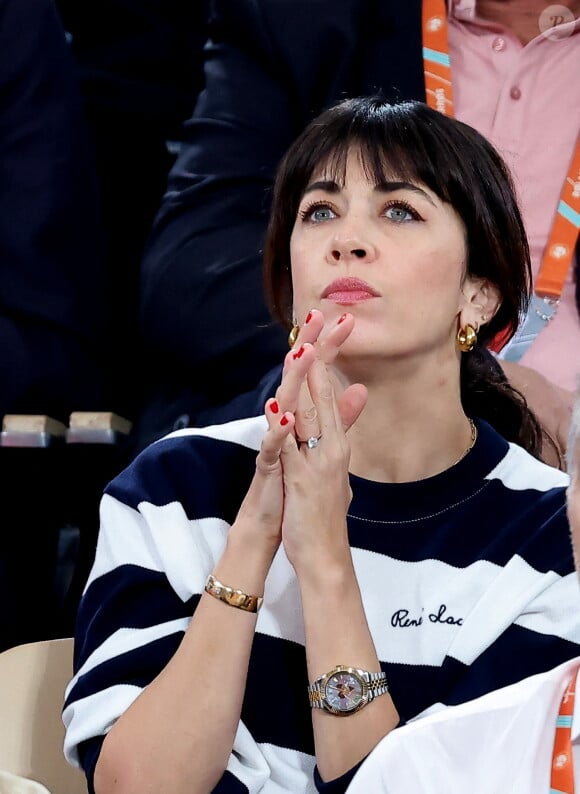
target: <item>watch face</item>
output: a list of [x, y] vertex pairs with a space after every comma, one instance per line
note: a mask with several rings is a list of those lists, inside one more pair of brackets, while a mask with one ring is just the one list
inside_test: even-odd
[[329, 677], [326, 684], [325, 691], [325, 698], [330, 707], [339, 712], [349, 712], [358, 708], [365, 694], [366, 687], [358, 676], [350, 672], [338, 672]]

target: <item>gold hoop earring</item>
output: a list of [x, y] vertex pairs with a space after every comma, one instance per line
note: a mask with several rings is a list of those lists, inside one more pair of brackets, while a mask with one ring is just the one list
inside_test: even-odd
[[293, 348], [296, 342], [298, 335], [300, 331], [300, 325], [294, 325], [290, 331], [288, 337], [288, 342], [289, 348]]
[[456, 338], [457, 346], [461, 352], [468, 352], [472, 350], [477, 341], [477, 331], [472, 325], [468, 324], [467, 325], [458, 329]]

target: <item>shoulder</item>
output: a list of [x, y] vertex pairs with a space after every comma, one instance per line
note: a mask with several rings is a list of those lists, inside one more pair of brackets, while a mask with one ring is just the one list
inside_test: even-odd
[[106, 487], [105, 494], [134, 507], [143, 501], [161, 504], [184, 499], [186, 494], [201, 490], [211, 482], [214, 489], [217, 482], [225, 482], [246, 472], [249, 478], [252, 474], [256, 455], [266, 428], [266, 423], [263, 415], [200, 428], [188, 428], [172, 432], [147, 447], [116, 477]]
[[507, 453], [503, 459], [488, 473], [486, 480], [499, 480], [508, 488], [516, 491], [531, 490], [547, 493], [553, 490], [567, 489], [570, 479], [568, 474], [548, 465], [537, 459], [517, 444], [510, 443]]

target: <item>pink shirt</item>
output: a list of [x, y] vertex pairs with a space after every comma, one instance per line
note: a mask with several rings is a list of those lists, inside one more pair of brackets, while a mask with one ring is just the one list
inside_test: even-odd
[[[557, 39], [540, 34], [525, 46], [509, 30], [476, 17], [474, 0], [456, 0], [451, 4], [449, 38], [456, 117], [474, 127], [488, 138], [503, 155], [512, 170], [529, 238], [533, 273], [537, 275], [580, 128], [580, 22], [576, 23], [573, 34]], [[558, 385], [571, 390], [575, 388], [580, 367], [580, 321], [575, 303], [572, 265], [556, 316], [542, 331], [519, 362], [534, 368]]]

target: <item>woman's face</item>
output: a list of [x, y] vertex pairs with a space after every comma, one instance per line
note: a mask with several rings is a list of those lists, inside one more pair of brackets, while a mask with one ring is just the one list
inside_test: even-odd
[[[355, 329], [344, 349], [346, 353], [410, 356], [443, 346], [454, 346], [458, 315], [469, 303], [471, 280], [465, 277], [466, 250], [464, 226], [457, 213], [424, 185], [391, 181], [378, 185], [369, 182], [361, 165], [357, 150], [350, 150], [347, 160], [344, 186], [335, 184], [323, 170], [314, 174], [302, 198], [290, 241], [295, 317], [300, 324], [311, 307], [320, 308], [328, 322], [336, 321], [346, 310], [356, 317]], [[477, 319], [466, 310], [461, 318], [464, 323]]]

